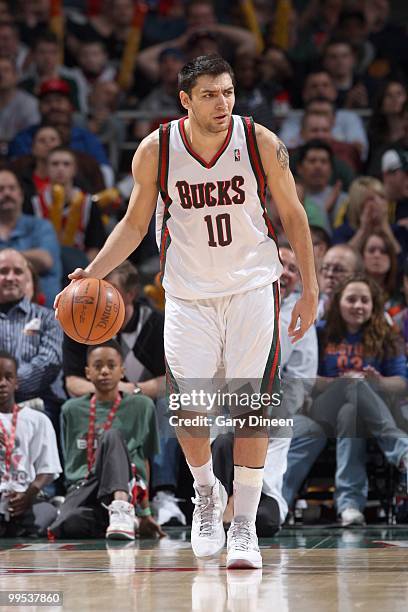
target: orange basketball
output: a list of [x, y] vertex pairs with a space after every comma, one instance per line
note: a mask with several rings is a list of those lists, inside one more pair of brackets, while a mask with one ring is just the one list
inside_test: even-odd
[[117, 334], [123, 323], [125, 315], [125, 309], [122, 297], [116, 288], [106, 281], [93, 278], [84, 278], [73, 282], [62, 292], [58, 305], [58, 319], [64, 331], [69, 337], [78, 342], [91, 345], [102, 343], [110, 339]]

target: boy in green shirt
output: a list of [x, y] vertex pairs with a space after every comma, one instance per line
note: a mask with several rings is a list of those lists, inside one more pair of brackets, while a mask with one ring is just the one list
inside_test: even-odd
[[[159, 450], [158, 434], [153, 400], [140, 394], [119, 393], [119, 383], [124, 375], [123, 360], [120, 345], [112, 340], [101, 345], [88, 347], [86, 377], [95, 385], [96, 393], [69, 400], [62, 406], [63, 439], [65, 462], [65, 476], [69, 486], [68, 494], [57, 519], [50, 527], [50, 536], [67, 538], [100, 537], [105, 534], [107, 538], [135, 539], [135, 509], [128, 496], [133, 475], [131, 464], [135, 466], [137, 475], [147, 482], [149, 478], [149, 461]], [[165, 535], [151, 516], [148, 497], [144, 496], [139, 512], [140, 521], [139, 530], [141, 535]]]

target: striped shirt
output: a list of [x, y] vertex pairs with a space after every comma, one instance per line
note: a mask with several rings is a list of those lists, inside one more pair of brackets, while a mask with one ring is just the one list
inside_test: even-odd
[[0, 349], [7, 351], [18, 360], [18, 375], [19, 385], [16, 397], [18, 402], [35, 397], [40, 397], [44, 399], [61, 396], [61, 392], [53, 385], [61, 372], [62, 364], [62, 331], [59, 323], [55, 320], [53, 311], [32, 302], [24, 298], [6, 313], [0, 311]]

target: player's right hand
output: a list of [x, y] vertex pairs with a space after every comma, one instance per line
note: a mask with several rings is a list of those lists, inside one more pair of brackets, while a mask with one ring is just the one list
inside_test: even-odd
[[[68, 277], [71, 281], [72, 282], [80, 279], [89, 277], [90, 275], [87, 271], [81, 268], [76, 268], [73, 272], [68, 275]], [[55, 318], [58, 319], [58, 305], [62, 291], [61, 292], [57, 294], [54, 300], [53, 307], [55, 311]]]

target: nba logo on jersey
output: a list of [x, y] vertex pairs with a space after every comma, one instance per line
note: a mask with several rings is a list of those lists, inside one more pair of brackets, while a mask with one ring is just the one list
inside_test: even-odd
[[236, 161], [240, 161], [240, 149], [234, 149], [234, 160]]

